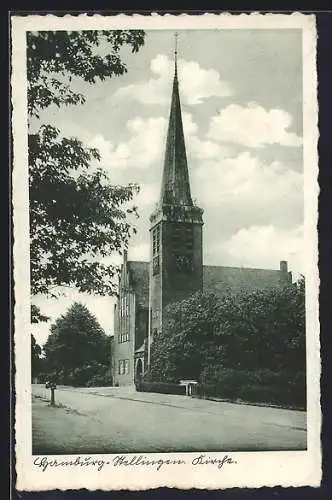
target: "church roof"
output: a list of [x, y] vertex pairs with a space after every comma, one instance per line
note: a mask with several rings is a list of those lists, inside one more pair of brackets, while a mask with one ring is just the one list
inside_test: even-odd
[[[267, 288], [280, 285], [280, 270], [274, 270], [254, 268], [231, 267], [203, 265], [203, 288], [204, 292], [209, 292], [221, 295], [231, 292], [237, 292], [243, 290], [251, 290]], [[129, 261], [128, 266], [130, 273], [130, 283], [132, 288], [136, 293], [136, 300], [139, 306], [143, 308], [148, 308], [149, 294], [149, 262]]]
[[244, 289], [247, 290], [262, 289], [274, 286], [278, 286], [280, 283], [280, 270], [275, 270], [252, 268], [213, 266], [203, 266], [203, 289], [210, 292], [213, 292], [219, 295], [229, 292], [237, 292]]
[[184, 135], [181, 111], [177, 70], [177, 62], [175, 58], [175, 71], [173, 85], [171, 105], [166, 144], [160, 203], [162, 205], [180, 205], [193, 206], [191, 195]]

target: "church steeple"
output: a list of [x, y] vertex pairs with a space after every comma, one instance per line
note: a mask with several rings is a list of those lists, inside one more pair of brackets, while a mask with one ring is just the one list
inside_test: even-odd
[[162, 205], [178, 205], [193, 206], [191, 195], [185, 143], [179, 92], [179, 87], [177, 65], [177, 34], [176, 37], [174, 64], [174, 75], [171, 104], [166, 144], [160, 203]]
[[149, 312], [149, 331], [150, 339], [160, 331], [167, 315], [167, 305], [173, 302], [182, 300], [192, 294], [202, 290], [203, 284], [202, 240], [203, 210], [194, 204], [191, 196], [187, 161], [180, 102], [177, 63], [177, 48], [175, 50], [174, 77], [165, 155], [161, 193], [160, 199], [150, 217], [150, 247]]

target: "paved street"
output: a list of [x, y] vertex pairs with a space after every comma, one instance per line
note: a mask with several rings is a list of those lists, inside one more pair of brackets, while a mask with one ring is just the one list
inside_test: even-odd
[[49, 407], [50, 391], [42, 385], [32, 385], [32, 408], [33, 454], [121, 453], [130, 452], [215, 451], [290, 450], [306, 449], [306, 412], [195, 399], [186, 396], [139, 393], [126, 389], [114, 388], [103, 388], [77, 389], [66, 387], [59, 387], [55, 392], [56, 408]]

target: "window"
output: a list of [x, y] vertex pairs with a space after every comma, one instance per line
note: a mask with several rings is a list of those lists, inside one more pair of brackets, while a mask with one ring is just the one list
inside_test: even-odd
[[129, 333], [127, 332], [122, 332], [121, 334], [120, 332], [119, 339], [119, 343], [121, 343], [128, 342], [129, 340]]
[[119, 375], [122, 375], [129, 374], [129, 359], [122, 359], [124, 360], [119, 360]]
[[129, 374], [129, 359], [125, 359], [124, 362], [124, 372], [125, 374]]
[[127, 295], [123, 295], [120, 299], [120, 316], [123, 317], [128, 316], [129, 314], [129, 302], [128, 297]]
[[158, 227], [154, 228], [152, 236], [152, 244], [153, 256], [155, 256], [159, 254], [160, 242], [160, 226], [156, 226]]
[[153, 230], [152, 237], [152, 270], [154, 276], [160, 272], [160, 259], [159, 255], [160, 247], [160, 226], [158, 226]]

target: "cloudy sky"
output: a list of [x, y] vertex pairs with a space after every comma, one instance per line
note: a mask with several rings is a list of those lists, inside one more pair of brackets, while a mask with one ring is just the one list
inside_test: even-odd
[[[290, 269], [296, 273], [303, 272], [302, 255], [303, 211], [301, 30], [242, 30], [180, 31], [178, 71], [192, 193], [193, 198], [204, 210], [204, 264], [278, 268], [280, 260], [288, 260]], [[167, 124], [173, 75], [174, 32], [168, 31], [148, 31], [144, 48], [134, 56], [124, 48], [123, 56], [129, 70], [126, 75], [92, 86], [81, 82], [74, 84], [87, 98], [86, 105], [67, 108], [48, 108], [41, 117], [41, 121], [55, 125], [66, 135], [79, 137], [87, 144], [98, 148], [102, 157], [101, 162], [115, 183], [139, 182], [141, 189], [136, 201], [140, 211], [137, 236], [131, 241], [129, 260], [149, 260], [148, 218], [159, 195]], [[37, 302], [52, 321], [66, 310], [74, 300], [81, 300], [95, 314], [109, 335], [113, 332], [113, 299], [78, 294], [73, 290], [56, 301], [37, 296]], [[33, 333], [42, 344], [48, 336], [49, 324], [35, 326]]]

